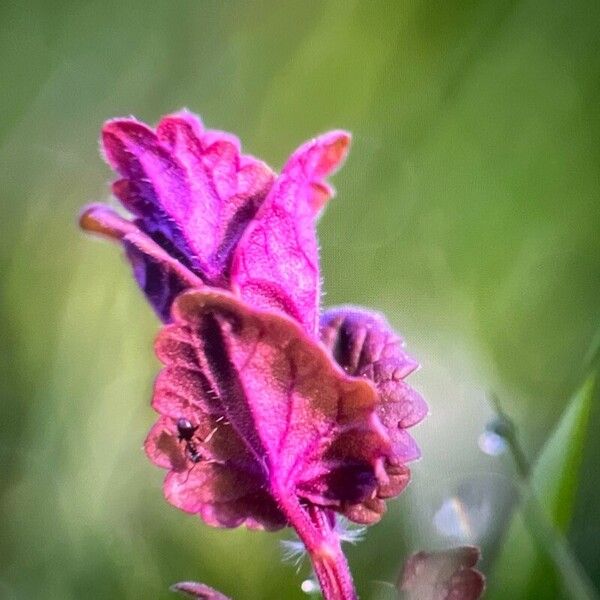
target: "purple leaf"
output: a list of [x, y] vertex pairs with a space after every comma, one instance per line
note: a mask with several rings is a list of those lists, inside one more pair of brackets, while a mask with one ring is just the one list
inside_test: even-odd
[[[228, 294], [214, 290], [186, 292], [174, 301], [173, 324], [164, 327], [156, 343], [156, 352], [165, 366], [156, 383], [152, 406], [162, 415], [146, 439], [146, 452], [156, 464], [169, 470], [164, 487], [166, 498], [177, 507], [200, 516], [211, 525], [232, 527], [242, 524], [275, 530], [287, 524], [279, 505], [282, 498], [292, 496], [315, 505], [344, 512], [346, 506], [370, 499], [385, 473], [382, 462], [390, 453], [389, 439], [375, 413], [378, 398], [374, 387], [365, 379], [348, 376], [298, 324], [284, 315], [257, 310]], [[191, 440], [183, 440], [178, 425], [181, 419], [188, 419], [195, 432]], [[203, 458], [195, 462], [192, 450]]]
[[379, 484], [375, 495], [359, 504], [347, 506], [346, 515], [353, 520], [367, 524], [379, 519], [385, 508], [385, 499], [398, 495], [408, 484], [411, 471], [403, 464], [419, 457], [419, 451], [413, 439], [405, 430], [421, 421], [427, 415], [427, 405], [418, 393], [402, 380], [419, 367], [417, 363], [404, 352], [402, 340], [391, 329], [384, 317], [376, 313], [353, 307], [342, 307], [329, 310], [321, 316], [321, 339], [339, 365], [350, 375], [367, 378], [375, 384], [380, 397], [376, 412], [387, 431], [392, 444], [392, 452], [384, 464], [389, 480]]
[[155, 132], [149, 127], [133, 119], [117, 119], [106, 122], [102, 134], [102, 142], [107, 161], [123, 178], [114, 183], [113, 191], [127, 209], [137, 216], [139, 227], [176, 258], [211, 285], [223, 285], [226, 280], [232, 250], [264, 199], [273, 182], [274, 174], [265, 164], [249, 156], [241, 155], [239, 140], [230, 134], [205, 130], [199, 118], [186, 111], [162, 118]]
[[324, 178], [337, 169], [346, 156], [351, 136], [344, 131], [332, 131], [306, 143], [293, 153], [274, 184], [252, 223], [241, 239], [234, 255], [232, 270], [233, 289], [247, 302], [256, 307], [280, 310], [300, 322], [311, 335], [317, 335], [320, 293], [320, 281], [318, 261], [318, 247], [315, 230], [316, 219], [321, 208], [333, 194], [333, 190], [324, 182]]
[[426, 552], [422, 551], [412, 555], [405, 563], [403, 572], [398, 584], [399, 591], [404, 593], [401, 597], [407, 600], [477, 600], [482, 596], [485, 588], [485, 578], [475, 567], [480, 557], [479, 548], [471, 546], [464, 546], [437, 552]]

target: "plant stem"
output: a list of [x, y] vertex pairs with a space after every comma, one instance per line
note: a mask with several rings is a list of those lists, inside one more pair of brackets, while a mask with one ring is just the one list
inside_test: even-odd
[[302, 506], [294, 494], [280, 494], [278, 498], [279, 503], [290, 524], [296, 531], [300, 539], [303, 543], [311, 560], [316, 575], [319, 581], [324, 600], [358, 600], [347, 561], [342, 551], [340, 539], [335, 530], [331, 512], [313, 505]]

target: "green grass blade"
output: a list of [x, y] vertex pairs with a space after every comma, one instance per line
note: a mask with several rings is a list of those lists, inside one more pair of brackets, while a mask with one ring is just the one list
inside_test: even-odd
[[596, 390], [596, 375], [591, 375], [571, 401], [555, 430], [546, 444], [532, 470], [530, 481], [523, 479], [523, 503], [521, 509], [517, 511], [490, 579], [489, 599], [504, 598], [508, 589], [513, 600], [529, 598], [572, 598], [578, 600], [597, 598], [596, 594], [564, 538], [572, 518], [579, 481], [591, 410]]

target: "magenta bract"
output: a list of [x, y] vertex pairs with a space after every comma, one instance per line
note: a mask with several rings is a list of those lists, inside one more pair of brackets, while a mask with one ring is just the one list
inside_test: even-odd
[[[112, 191], [133, 217], [130, 221], [104, 205], [92, 205], [82, 213], [81, 226], [121, 242], [133, 267], [135, 278], [165, 325], [157, 340], [156, 351], [164, 366], [154, 387], [153, 406], [160, 416], [146, 440], [146, 452], [156, 464], [168, 470], [164, 488], [169, 502], [215, 526], [277, 529], [309, 513], [315, 528], [331, 529], [333, 510], [363, 524], [378, 520], [385, 508], [385, 500], [400, 493], [410, 479], [406, 463], [418, 457], [418, 448], [405, 430], [420, 421], [427, 412], [423, 399], [402, 380], [417, 367], [382, 316], [355, 308], [338, 308], [319, 316], [320, 282], [315, 221], [334, 190], [324, 181], [345, 159], [351, 136], [336, 130], [309, 141], [293, 153], [278, 176], [261, 161], [241, 153], [239, 141], [230, 134], [205, 129], [199, 119], [186, 111], [163, 118], [155, 130], [133, 119], [112, 119], [103, 128], [102, 145], [107, 161], [120, 175]], [[321, 518], [310, 507], [325, 511]]]

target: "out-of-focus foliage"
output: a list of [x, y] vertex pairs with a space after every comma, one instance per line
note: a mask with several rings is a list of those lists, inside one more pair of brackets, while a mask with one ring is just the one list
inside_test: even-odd
[[[160, 494], [160, 472], [145, 459], [140, 445], [154, 418], [148, 404], [157, 364], [151, 346], [158, 325], [113, 246], [84, 238], [76, 228], [76, 214], [83, 202], [107, 199], [111, 175], [97, 154], [97, 136], [104, 118], [133, 114], [149, 122], [184, 105], [201, 114], [209, 126], [238, 133], [246, 150], [280, 167], [289, 152], [309, 136], [337, 126], [354, 132], [349, 162], [335, 179], [338, 192], [319, 225], [327, 305], [349, 301], [385, 311], [424, 367], [413, 381], [431, 404], [432, 416], [416, 431], [425, 458], [415, 467], [412, 487], [349, 554], [359, 588], [368, 598], [374, 581], [394, 581], [403, 559], [413, 551], [460, 543], [483, 543], [483, 570], [491, 571], [514, 504], [510, 461], [482, 454], [476, 440], [492, 412], [484, 398], [492, 388], [515, 419], [527, 452], [533, 458], [584, 376], [585, 354], [600, 321], [600, 144], [600, 3], [590, 0], [567, 3], [539, 0], [374, 2], [159, 0], [155, 2], [0, 1], [0, 394], [0, 597], [9, 599], [170, 598], [169, 584], [189, 579], [205, 582], [238, 599], [301, 598], [300, 581], [309, 574], [281, 564], [275, 535], [243, 531], [217, 531], [168, 506]], [[567, 537], [591, 578], [600, 585], [599, 437], [587, 435]], [[597, 402], [593, 403], [588, 431], [598, 431]], [[550, 467], [535, 474], [541, 479], [555, 477]]]
[[598, 388], [595, 374], [590, 376], [581, 389], [570, 402], [556, 429], [545, 445], [532, 472], [529, 483], [525, 483], [522, 490], [525, 497], [522, 511], [518, 511], [504, 542], [502, 553], [494, 567], [491, 580], [493, 593], [489, 595], [490, 600], [496, 598], [500, 600], [505, 597], [505, 590], [510, 590], [511, 597], [516, 600], [537, 597], [554, 598], [568, 596], [569, 590], [576, 599], [586, 599], [586, 577], [579, 572], [579, 565], [574, 565], [564, 538], [571, 524], [580, 480], [587, 478], [587, 474], [582, 471], [583, 452], [588, 438], [595, 434], [590, 427], [590, 419], [593, 405], [598, 402]]

